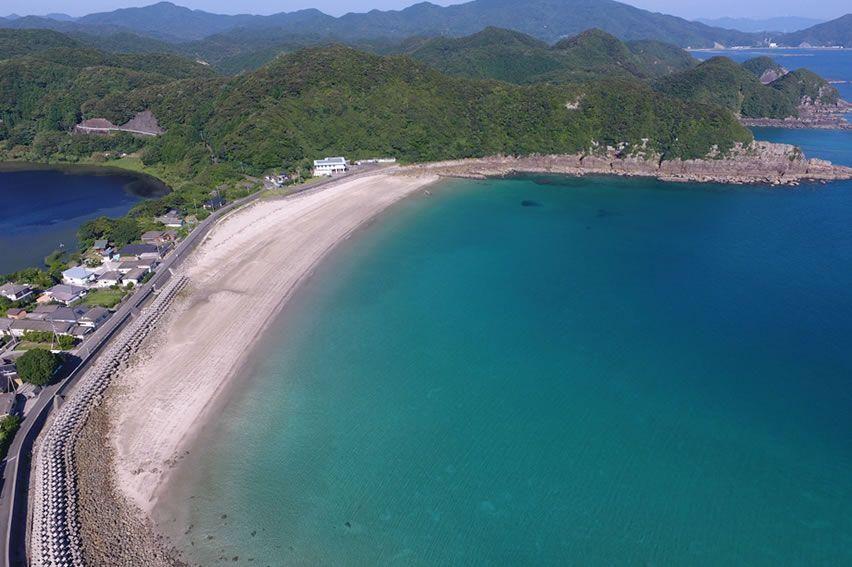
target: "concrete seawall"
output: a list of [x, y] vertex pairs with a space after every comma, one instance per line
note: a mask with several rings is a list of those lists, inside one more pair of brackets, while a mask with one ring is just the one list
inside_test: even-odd
[[77, 505], [77, 474], [75, 464], [75, 444], [92, 409], [99, 402], [111, 380], [165, 313], [172, 300], [188, 282], [185, 276], [175, 276], [165, 285], [150, 305], [125, 327], [99, 359], [88, 371], [70, 397], [57, 413], [38, 450], [35, 462], [35, 493], [33, 503], [33, 526], [31, 540], [32, 566], [84, 566]]

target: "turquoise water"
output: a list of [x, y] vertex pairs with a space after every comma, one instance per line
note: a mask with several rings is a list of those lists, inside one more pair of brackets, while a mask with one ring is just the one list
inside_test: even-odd
[[190, 529], [182, 542], [190, 557], [203, 564], [323, 565], [852, 565], [852, 221], [852, 184], [777, 189], [660, 183], [652, 180], [545, 178], [454, 182], [400, 204], [327, 260], [257, 347], [241, 388], [222, 410], [174, 487], [174, 501], [184, 503]]
[[61, 169], [41, 169], [23, 170], [21, 164], [12, 164], [0, 171], [0, 262], [0, 275], [28, 267], [41, 267], [45, 257], [62, 245], [72, 250], [77, 248], [76, 231], [83, 222], [102, 215], [116, 217], [124, 214], [142, 198], [163, 196], [169, 189], [158, 181], [135, 173], [103, 168], [69, 167]]

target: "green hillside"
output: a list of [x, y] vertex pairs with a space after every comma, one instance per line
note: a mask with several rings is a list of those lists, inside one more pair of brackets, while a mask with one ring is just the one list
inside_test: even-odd
[[808, 104], [831, 105], [837, 104], [840, 99], [840, 94], [835, 87], [816, 74], [806, 69], [798, 69], [787, 74], [771, 83], [771, 87], [781, 92], [795, 104]]
[[655, 88], [659, 91], [684, 100], [720, 106], [745, 117], [754, 118], [783, 118], [797, 115], [796, 103], [783, 93], [769, 86], [763, 85], [755, 75], [730, 59], [723, 57], [714, 57], [689, 70], [658, 79], [655, 83]]
[[490, 78], [518, 84], [547, 83], [559, 84], [584, 82], [606, 78], [649, 78], [690, 68], [697, 62], [682, 49], [651, 41], [634, 42], [627, 44], [600, 30], [589, 30], [550, 46], [532, 37], [517, 32], [495, 28], [488, 28], [479, 33], [463, 38], [436, 38], [423, 40], [408, 47], [404, 53], [445, 73], [471, 78]]

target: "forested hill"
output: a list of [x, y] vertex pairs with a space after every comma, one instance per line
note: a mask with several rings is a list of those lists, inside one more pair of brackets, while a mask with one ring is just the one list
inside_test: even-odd
[[437, 38], [425, 39], [408, 46], [404, 53], [448, 74], [476, 78], [490, 78], [519, 84], [542, 83], [574, 83], [607, 78], [652, 78], [691, 68], [699, 62], [685, 51], [675, 46], [650, 40], [624, 43], [611, 35], [599, 30], [588, 30], [578, 35], [561, 41], [552, 46], [521, 33], [497, 28], [487, 28], [481, 32], [464, 38]]
[[761, 41], [763, 36], [714, 27], [672, 16], [647, 11], [613, 0], [475, 0], [445, 7], [422, 1], [402, 10], [376, 11], [352, 13], [336, 18], [313, 9], [265, 16], [242, 15], [230, 16], [189, 9], [164, 2], [141, 8], [129, 8], [85, 16], [72, 22], [33, 17], [0, 23], [7, 27], [46, 27], [65, 32], [78, 32], [101, 36], [119, 32], [131, 32], [148, 37], [177, 43], [203, 39], [216, 34], [237, 34], [247, 37], [260, 30], [277, 30], [279, 43], [294, 35], [314, 35], [344, 41], [381, 38], [404, 38], [419, 35], [463, 36], [475, 33], [489, 25], [522, 32], [551, 43], [590, 28], [599, 28], [624, 40], [653, 39], [676, 44], [683, 47], [711, 47], [718, 43], [725, 45], [751, 45]]
[[721, 106], [747, 118], [767, 118], [780, 119], [798, 116], [798, 107], [802, 104], [836, 104], [840, 97], [837, 89], [815, 74], [803, 68], [784, 75], [764, 86], [756, 72], [767, 70], [765, 61], [748, 61], [741, 65], [725, 57], [714, 57], [691, 69], [660, 78], [653, 85], [659, 91], [685, 100]]
[[793, 46], [807, 45], [816, 46], [841, 46], [852, 49], [852, 12], [836, 19], [799, 31], [782, 35], [778, 40], [779, 44]]
[[[209, 179], [211, 170], [224, 177], [305, 166], [318, 155], [343, 154], [354, 158], [388, 154], [405, 161], [424, 161], [495, 154], [570, 153], [608, 146], [624, 146], [626, 151], [643, 147], [670, 157], [701, 157], [717, 146], [723, 150], [751, 136], [728, 111], [656, 94], [645, 84], [634, 79], [595, 81], [582, 85], [511, 85], [506, 83], [450, 77], [404, 56], [382, 57], [339, 46], [302, 50], [279, 58], [263, 69], [231, 78], [212, 75], [205, 67], [183, 59], [179, 62], [150, 55], [109, 55], [82, 48], [50, 49], [0, 62], [0, 158], [87, 160], [93, 150], [139, 151], [145, 164], [184, 180]], [[77, 120], [99, 116], [120, 124], [141, 110], [152, 110], [167, 134], [154, 139], [104, 138], [68, 134]]]

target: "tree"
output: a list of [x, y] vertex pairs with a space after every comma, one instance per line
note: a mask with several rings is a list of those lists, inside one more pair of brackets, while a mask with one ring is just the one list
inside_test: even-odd
[[52, 379], [61, 362], [59, 356], [46, 349], [35, 348], [28, 351], [16, 361], [19, 377], [25, 382], [40, 386], [48, 384]]

